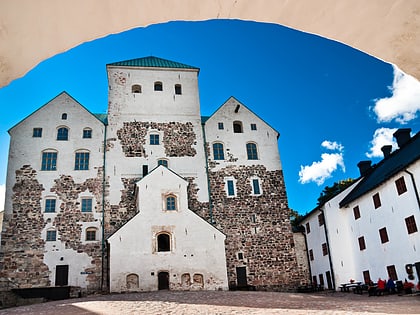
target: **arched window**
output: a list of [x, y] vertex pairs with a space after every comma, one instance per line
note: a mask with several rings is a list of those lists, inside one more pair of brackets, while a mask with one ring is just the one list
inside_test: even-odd
[[140, 93], [142, 92], [141, 87], [141, 85], [135, 84], [136, 85], [132, 85], [132, 93]]
[[62, 120], [67, 120], [67, 113], [63, 113], [62, 116]]
[[83, 131], [82, 137], [85, 139], [89, 139], [92, 138], [92, 129], [88, 128], [84, 128]]
[[95, 241], [96, 239], [96, 235], [97, 229], [93, 227], [90, 227], [86, 229], [86, 241]]
[[162, 82], [158, 81], [157, 80], [154, 84], [154, 91], [163, 91], [163, 86]]
[[233, 129], [234, 133], [243, 133], [242, 122], [238, 121], [234, 121], [233, 124]]
[[176, 205], [177, 201], [176, 197], [174, 195], [170, 195], [166, 197], [165, 202], [166, 205], [165, 208], [168, 211], [173, 211], [177, 209]]
[[57, 155], [58, 155], [57, 151], [47, 150], [49, 151], [46, 151], [42, 152], [42, 159], [41, 170], [44, 171], [55, 171], [57, 168]]
[[258, 160], [258, 158], [257, 145], [254, 143], [247, 143], [246, 146], [248, 160]]
[[164, 159], [159, 159], [158, 161], [158, 165], [162, 165], [166, 167], [168, 167], [168, 160]]
[[60, 127], [57, 131], [57, 140], [63, 141], [67, 141], [68, 139], [68, 131], [69, 131], [67, 127]]
[[175, 84], [175, 94], [177, 95], [181, 95], [182, 93], [182, 89], [181, 84]]
[[170, 235], [166, 233], [162, 233], [157, 236], [157, 246], [158, 252], [165, 252], [170, 251]]
[[213, 154], [214, 160], [224, 160], [224, 151], [223, 144], [221, 143], [214, 143], [213, 146]]
[[138, 289], [139, 287], [139, 276], [136, 274], [130, 274], [126, 276], [126, 285], [128, 290], [133, 289]]

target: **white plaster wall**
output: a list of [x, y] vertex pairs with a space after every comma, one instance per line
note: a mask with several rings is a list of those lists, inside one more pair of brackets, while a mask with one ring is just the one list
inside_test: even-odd
[[[114, 139], [112, 149], [107, 152], [107, 174], [110, 178], [110, 192], [109, 199], [112, 204], [118, 204], [121, 197], [120, 191], [124, 188], [121, 181], [121, 177], [128, 178], [142, 178], [142, 165], [148, 165], [149, 172], [157, 166], [157, 160], [161, 158], [167, 159], [169, 163], [168, 167], [184, 177], [194, 177], [199, 189], [198, 194], [198, 201], [208, 202], [208, 193], [202, 130], [201, 124], [200, 107], [198, 91], [197, 70], [173, 69], [155, 69], [135, 67], [120, 67], [108, 66], [109, 94], [109, 102], [108, 117], [109, 125], [107, 133], [107, 139]], [[149, 145], [149, 140], [147, 135], [145, 149], [148, 157], [125, 157], [117, 133], [118, 129], [122, 128], [124, 122], [133, 122], [135, 121], [164, 123], [173, 122], [183, 123], [192, 122], [196, 140], [193, 146], [197, 153], [192, 157], [166, 157], [163, 142], [163, 132], [160, 132], [160, 145]], [[142, 93], [131, 93], [131, 87], [134, 83], [142, 86]], [[154, 81], [159, 81], [163, 83], [163, 91], [154, 91]], [[175, 95], [174, 84], [182, 84], [182, 95]]]
[[[214, 162], [213, 147], [213, 143], [220, 142], [224, 144], [224, 154], [225, 160], [216, 160], [217, 166], [212, 170], [216, 171], [230, 165], [246, 165], [246, 166], [258, 164], [264, 165], [270, 171], [277, 170], [281, 170], [281, 164], [277, 141], [278, 133], [260, 118], [233, 97], [230, 97], [205, 123], [206, 142], [208, 142], [210, 147], [210, 160]], [[253, 142], [257, 144], [258, 156], [258, 160], [247, 160], [246, 142]], [[241, 121], [243, 126], [243, 133], [233, 133], [233, 121]], [[218, 122], [224, 123], [224, 130], [218, 130]], [[257, 130], [251, 130], [251, 123], [257, 124]], [[235, 108], [240, 105], [239, 111], [235, 114]], [[228, 161], [231, 156], [238, 161]]]
[[[402, 171], [394, 176], [374, 190], [350, 204], [348, 208], [342, 209], [349, 213], [348, 219], [350, 230], [349, 229], [350, 241], [354, 244], [353, 248], [354, 262], [356, 267], [354, 276], [361, 279], [363, 270], [369, 270], [371, 278], [375, 282], [379, 277], [386, 278], [388, 277], [386, 266], [395, 265], [397, 275], [399, 280], [403, 280], [408, 277], [405, 268], [406, 264], [420, 262], [420, 210], [416, 198], [412, 181], [408, 173]], [[414, 215], [419, 232], [408, 234], [405, 222], [405, 218]], [[394, 182], [403, 175], [408, 191], [399, 196]], [[417, 185], [420, 181], [420, 160], [407, 169], [414, 174]], [[389, 240], [389, 242], [382, 244], [380, 240], [379, 229], [386, 227]], [[378, 209], [374, 209], [372, 196], [379, 191], [381, 205]], [[359, 250], [357, 239], [360, 235], [365, 237], [366, 249], [362, 251]], [[352, 208], [359, 205], [361, 217], [357, 220], [354, 220]], [[416, 278], [413, 282], [416, 283], [420, 280]]]
[[[187, 207], [187, 182], [161, 165], [137, 184], [139, 191], [138, 197], [139, 203], [139, 213], [108, 239], [110, 246], [110, 292], [118, 292], [127, 291], [126, 278], [128, 274], [134, 273], [138, 275], [140, 286], [137, 291], [151, 291], [159, 289], [157, 276], [159, 271], [167, 271], [170, 275], [170, 288], [175, 290], [180, 289], [198, 289], [194, 286], [181, 288], [181, 275], [188, 272], [192, 278], [195, 273], [203, 274], [204, 280], [204, 290], [228, 289], [225, 252], [224, 243], [225, 235], [192, 212]], [[162, 231], [171, 233], [171, 252], [156, 252], [156, 234]], [[177, 211], [164, 211], [164, 196], [167, 192], [177, 195]]]

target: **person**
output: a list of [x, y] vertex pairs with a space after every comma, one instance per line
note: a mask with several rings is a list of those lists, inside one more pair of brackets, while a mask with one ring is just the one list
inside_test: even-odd
[[369, 280], [368, 285], [368, 295], [371, 296], [375, 296], [376, 294], [376, 287], [372, 280]]
[[386, 284], [384, 279], [383, 281], [381, 278], [378, 278], [377, 287], [377, 294], [378, 296], [384, 293], [385, 291]]
[[394, 294], [396, 292], [395, 289], [395, 285], [394, 281], [390, 278], [389, 278], [386, 284], [386, 291], [391, 294]]
[[406, 294], [411, 294], [412, 292], [413, 287], [414, 289], [414, 284], [412, 282], [408, 282], [406, 278], [404, 283], [403, 286], [403, 287], [405, 291]]

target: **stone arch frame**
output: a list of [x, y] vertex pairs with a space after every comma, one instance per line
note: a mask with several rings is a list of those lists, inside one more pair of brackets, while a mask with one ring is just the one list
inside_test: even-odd
[[126, 275], [126, 286], [128, 291], [139, 289], [139, 276], [135, 273], [131, 273]]
[[[156, 234], [156, 252], [161, 253], [168, 253], [172, 252], [173, 246], [172, 235], [170, 232], [166, 231], [162, 231]], [[167, 240], [168, 244], [164, 244]]]

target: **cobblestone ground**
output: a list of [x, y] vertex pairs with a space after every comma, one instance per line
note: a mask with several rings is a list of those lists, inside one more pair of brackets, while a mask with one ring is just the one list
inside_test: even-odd
[[91, 296], [84, 298], [72, 299], [18, 307], [2, 310], [0, 314], [46, 314], [73, 315], [84, 314], [88, 315], [103, 314], [197, 314], [322, 314], [420, 314], [420, 295], [405, 295], [401, 296], [395, 295], [375, 297], [338, 292], [328, 293], [301, 294], [270, 292], [248, 292], [234, 291], [222, 292], [218, 291], [184, 292], [159, 291], [159, 292], [104, 295]]

